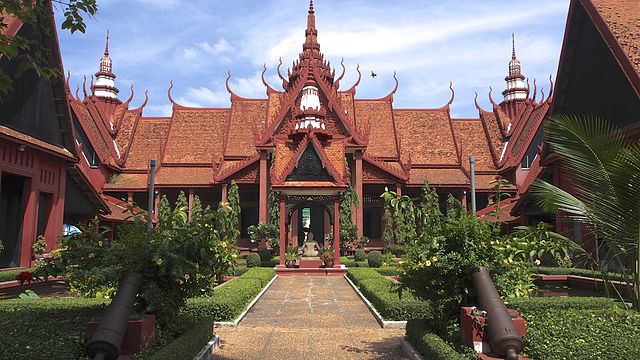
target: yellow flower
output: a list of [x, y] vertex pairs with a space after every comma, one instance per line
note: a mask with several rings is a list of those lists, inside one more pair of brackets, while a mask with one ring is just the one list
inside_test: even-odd
[[540, 260], [537, 259], [534, 261], [535, 265], [540, 265], [541, 264]]
[[431, 261], [435, 263], [438, 259], [436, 258], [438, 257], [434, 256], [431, 258]]
[[432, 265], [430, 264], [432, 264], [430, 260], [427, 260], [425, 263], [425, 265], [428, 267]]

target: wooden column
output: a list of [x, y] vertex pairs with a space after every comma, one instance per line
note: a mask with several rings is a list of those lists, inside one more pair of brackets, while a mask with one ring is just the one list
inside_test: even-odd
[[280, 238], [279, 261], [278, 267], [285, 267], [285, 252], [287, 243], [286, 238], [286, 206], [285, 201], [286, 197], [284, 195], [280, 195], [279, 200], [280, 222], [279, 226]]
[[334, 242], [333, 240], [334, 254], [334, 268], [340, 268], [340, 232], [339, 215], [340, 195], [336, 195], [334, 198], [334, 221], [333, 236]]
[[156, 190], [154, 196], [154, 203], [153, 216], [152, 218], [157, 221], [158, 217], [158, 208], [161, 196], [160, 191], [158, 190]]
[[20, 258], [19, 263], [21, 267], [29, 267], [31, 262], [31, 246], [35, 240], [37, 228], [37, 218], [39, 195], [39, 190], [37, 185], [38, 179], [34, 177], [26, 178], [24, 189], [24, 198], [25, 202], [24, 209], [24, 214], [20, 247]]
[[130, 204], [134, 203], [133, 202], [133, 192], [127, 192], [127, 202]]
[[398, 183], [395, 186], [396, 192], [398, 196], [401, 196], [402, 194], [402, 184]]
[[188, 222], [191, 222], [192, 218], [192, 209], [194, 197], [194, 191], [193, 189], [189, 189], [188, 196]]
[[464, 189], [462, 193], [461, 200], [460, 198], [463, 207], [466, 213], [467, 209], [467, 191], [465, 190]]
[[268, 191], [267, 162], [268, 154], [265, 150], [260, 152], [259, 183], [259, 223], [263, 224], [268, 222]]
[[358, 205], [355, 210], [355, 223], [357, 227], [357, 236], [362, 238], [363, 234], [363, 185], [362, 152], [357, 151], [354, 153], [355, 169], [355, 189], [358, 199]]
[[228, 201], [228, 184], [224, 183], [221, 187], [221, 202], [223, 203], [227, 203]]

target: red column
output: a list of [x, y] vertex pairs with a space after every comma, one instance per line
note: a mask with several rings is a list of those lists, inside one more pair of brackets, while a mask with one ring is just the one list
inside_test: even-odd
[[396, 184], [396, 192], [398, 196], [401, 196], [402, 194], [402, 189], [401, 184], [397, 183], [399, 184]]
[[190, 189], [188, 195], [188, 221], [191, 222], [192, 218], [192, 209], [194, 197], [194, 190], [192, 189]]
[[33, 177], [26, 178], [24, 191], [25, 207], [21, 242], [20, 265], [22, 267], [29, 267], [31, 262], [31, 244], [35, 241], [37, 225], [37, 216], [39, 193], [37, 185], [38, 180]]
[[281, 195], [279, 198], [280, 222], [279, 226], [280, 236], [279, 262], [278, 267], [285, 267], [285, 252], [287, 243], [286, 238], [286, 213], [285, 196]]
[[464, 210], [467, 211], [467, 191], [465, 190], [464, 189], [462, 195], [461, 199], [460, 199]]
[[226, 203], [228, 200], [228, 184], [224, 183], [226, 184], [222, 184], [221, 191], [221, 201], [222, 203]]
[[362, 159], [362, 152], [357, 151], [354, 155], [355, 165], [355, 189], [358, 199], [358, 205], [355, 211], [355, 216], [357, 229], [357, 233], [358, 237], [363, 237], [363, 192]]
[[259, 173], [260, 177], [259, 182], [259, 223], [263, 224], [268, 222], [267, 199], [268, 186], [267, 171], [267, 161], [268, 153], [265, 151], [260, 151], [260, 164]]
[[158, 218], [158, 208], [161, 196], [159, 190], [156, 190], [154, 196], [154, 203], [153, 216], [153, 220], [157, 220]]
[[336, 195], [334, 198], [334, 228], [333, 235], [334, 243], [333, 241], [334, 251], [334, 267], [340, 268], [340, 229], [339, 218], [340, 214], [339, 210], [340, 200], [340, 195]]

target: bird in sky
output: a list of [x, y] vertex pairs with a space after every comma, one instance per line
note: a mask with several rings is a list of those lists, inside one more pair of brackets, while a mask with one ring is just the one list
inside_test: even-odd
[[372, 71], [371, 72], [371, 77], [374, 78], [378, 75]]

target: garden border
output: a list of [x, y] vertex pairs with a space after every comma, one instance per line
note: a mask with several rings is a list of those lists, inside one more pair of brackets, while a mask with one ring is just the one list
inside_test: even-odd
[[368, 308], [371, 313], [372, 313], [382, 328], [402, 328], [406, 327], [407, 321], [392, 321], [384, 320], [382, 316], [378, 312], [369, 301], [360, 291], [354, 283], [349, 279], [347, 275], [344, 275], [344, 277]]
[[194, 360], [209, 360], [213, 359], [213, 356], [215, 352], [215, 349], [219, 347], [220, 343], [220, 340], [219, 335], [214, 335], [212, 339], [205, 346], [193, 359]]
[[405, 354], [409, 359], [414, 360], [424, 360], [424, 359], [421, 354], [417, 351], [413, 347], [406, 338], [402, 338], [402, 349]]
[[277, 273], [265, 286], [256, 296], [249, 304], [243, 312], [232, 322], [227, 321], [219, 322], [214, 322], [214, 326], [221, 326], [236, 327], [244, 318], [248, 312], [262, 296], [269, 288], [278, 276]]

